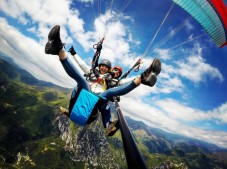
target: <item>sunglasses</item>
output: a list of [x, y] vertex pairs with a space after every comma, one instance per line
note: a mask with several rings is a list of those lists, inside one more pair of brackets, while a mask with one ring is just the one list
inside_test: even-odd
[[113, 69], [115, 73], [116, 72], [119, 73], [121, 72], [117, 69]]

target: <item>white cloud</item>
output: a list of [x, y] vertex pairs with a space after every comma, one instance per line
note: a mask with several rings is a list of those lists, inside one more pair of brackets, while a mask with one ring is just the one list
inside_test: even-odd
[[198, 83], [203, 82], [208, 80], [206, 79], [218, 79], [220, 82], [224, 80], [223, 76], [222, 75], [217, 68], [214, 67], [207, 63], [206, 62], [200, 55], [192, 55], [190, 56], [184, 60], [176, 61], [176, 63], [178, 67], [178, 71], [179, 75], [195, 83]]
[[169, 99], [163, 99], [161, 100], [156, 102], [157, 106], [159, 106], [159, 108], [167, 114], [168, 114], [169, 118], [179, 120], [190, 121], [205, 120], [209, 118], [209, 114], [204, 112], [200, 110], [194, 109], [182, 104], [175, 100]]
[[[36, 57], [30, 56], [28, 50], [32, 49], [31, 43], [35, 45], [33, 46], [38, 46], [36, 54], [32, 55], [42, 55], [43, 53], [45, 44], [47, 40], [47, 36], [50, 29], [53, 25], [57, 24], [61, 25], [61, 35], [62, 41], [68, 44], [72, 43], [75, 38], [84, 48], [87, 51], [92, 48], [94, 42], [97, 43], [97, 34], [101, 32], [104, 34], [105, 30], [109, 32], [107, 33], [101, 57], [106, 57], [114, 63], [125, 58], [124, 61], [129, 60], [132, 62], [130, 56], [130, 48], [126, 37], [129, 36], [128, 31], [124, 25], [116, 19], [113, 23], [115, 17], [108, 11], [104, 14], [99, 16], [95, 21], [94, 28], [95, 32], [87, 31], [87, 33], [84, 29], [85, 22], [79, 17], [80, 13], [77, 9], [70, 9], [70, 1], [66, 1], [62, 0], [57, 2], [54, 0], [45, 1], [41, 0], [28, 3], [24, 0], [19, 1], [13, 0], [7, 1], [5, 0], [0, 2], [2, 11], [15, 19], [22, 24], [26, 24], [28, 32], [32, 32], [36, 36], [39, 38], [39, 42], [37, 42], [24, 36], [21, 32], [17, 31], [17, 30], [8, 24], [9, 28], [15, 35], [18, 50], [22, 48], [18, 53], [23, 56], [23, 60], [26, 60], [35, 64], [37, 70], [39, 66], [42, 69], [48, 69], [47, 63], [37, 61]], [[6, 36], [1, 40], [6, 42], [11, 47], [10, 40], [13, 36], [8, 36], [5, 28], [4, 30]], [[35, 76], [43, 80], [47, 80], [48, 79], [44, 73], [38, 75], [38, 73], [34, 73]], [[13, 59], [22, 66], [22, 65], [32, 65], [30, 64], [24, 64], [24, 61], [14, 58]], [[5, 53], [9, 55], [14, 54], [3, 47], [0, 49]], [[54, 82], [61, 81], [62, 77], [54, 80]], [[129, 17], [121, 15], [121, 18], [129, 19]], [[30, 70], [29, 66], [24, 66], [25, 69]], [[68, 33], [70, 32], [74, 36], [71, 38]], [[126, 62], [122, 62], [127, 66], [130, 64]], [[26, 49], [26, 46], [30, 46], [30, 48]], [[4, 22], [5, 27], [8, 23]], [[39, 72], [37, 71], [30, 71], [32, 72]], [[128, 41], [132, 41], [132, 37], [131, 39]], [[23, 39], [23, 43], [19, 43], [22, 41]], [[62, 82], [58, 83], [62, 85]], [[69, 31], [67, 33], [67, 28]]]
[[10, 16], [14, 18], [23, 17], [26, 19], [26, 16], [31, 17], [34, 22], [42, 23], [51, 25], [55, 23], [65, 23], [66, 21], [66, 16], [69, 15], [69, 6], [70, 1], [64, 1], [62, 0], [58, 1], [50, 0], [46, 1], [44, 0], [36, 1], [32, 1], [28, 3], [27, 2], [26, 0], [16, 1], [18, 0], [8, 0], [6, 1], [1, 1], [1, 10], [2, 10]]
[[169, 50], [167, 49], [156, 49], [155, 48], [154, 53], [155, 51], [162, 60], [166, 60], [170, 59]]
[[79, 0], [77, 1], [88, 3], [89, 2], [93, 2], [95, 0]]
[[34, 40], [21, 34], [18, 30], [8, 24], [4, 18], [0, 18], [0, 40], [1, 44], [0, 49], [2, 51], [7, 55], [11, 57], [17, 64], [31, 73], [37, 78], [43, 80], [52, 82], [56, 84], [62, 85], [68, 87], [72, 87], [76, 83], [68, 77], [62, 67], [57, 56], [49, 56], [44, 53], [44, 46], [38, 43]]
[[[176, 54], [179, 50], [179, 55], [181, 55], [182, 56], [177, 58], [179, 59], [175, 59], [175, 57], [169, 55], [171, 49], [155, 49], [155, 52], [158, 53], [157, 57], [161, 60], [162, 64], [162, 70], [159, 76], [158, 77], [158, 88], [157, 92], [160, 93], [166, 93], [166, 94], [175, 92], [182, 93], [187, 93], [182, 91], [191, 90], [187, 88], [187, 84], [185, 84], [185, 80], [188, 80], [195, 85], [201, 85], [201, 83], [206, 84], [208, 80], [209, 81], [213, 80], [213, 81], [217, 80], [219, 82], [223, 82], [224, 78], [220, 71], [215, 67], [206, 62], [207, 61], [203, 58], [202, 49], [199, 44], [196, 43], [194, 47], [194, 48], [190, 49], [190, 54], [188, 57], [185, 53], [181, 53], [183, 52], [181, 48], [175, 50]], [[151, 62], [150, 58], [146, 58], [143, 60], [147, 63], [145, 67], [148, 67]]]
[[[210, 121], [222, 120], [223, 123], [226, 123], [227, 107], [227, 103], [223, 104], [218, 108], [206, 112], [202, 110], [192, 108], [184, 104], [172, 99], [162, 99], [160, 100], [156, 98], [150, 98], [146, 103], [135, 97], [130, 97], [126, 96], [122, 97], [121, 98], [120, 104], [124, 115], [129, 116], [136, 120], [142, 121], [148, 125], [156, 128], [160, 128], [166, 131], [198, 139], [212, 143], [218, 145], [222, 147], [227, 147], [227, 132], [203, 128], [203, 125], [201, 125], [201, 128], [193, 126], [190, 126], [185, 123], [181, 123], [182, 120], [187, 122], [194, 121], [203, 123], [209, 125], [205, 121], [209, 119]], [[222, 117], [226, 117], [223, 120]]]
[[223, 75], [220, 72], [217, 68], [213, 66], [206, 62], [202, 55], [202, 48], [200, 48], [200, 45], [196, 44], [194, 48], [192, 49], [191, 50], [191, 55], [187, 56], [185, 54], [177, 60], [169, 56], [169, 50], [164, 49], [156, 49], [162, 62], [162, 70], [158, 80], [160, 82], [159, 85], [159, 89], [161, 93], [183, 92], [181, 91], [186, 90], [187, 90], [186, 85], [186, 84], [182, 81], [186, 79], [188, 80], [194, 84], [197, 85], [201, 83], [205, 84], [208, 80], [218, 80], [218, 82], [222, 82], [224, 79]]
[[128, 60], [132, 60], [131, 56], [130, 51], [129, 41], [132, 42], [132, 37], [131, 39], [127, 39], [127, 38], [130, 34], [130, 30], [125, 27], [119, 20], [114, 21], [115, 17], [109, 12], [111, 11], [107, 11], [106, 13], [95, 20], [95, 31], [97, 31], [92, 34], [94, 35], [98, 35], [102, 37], [105, 36], [102, 53], [101, 56], [102, 56], [109, 59], [113, 62], [113, 66], [116, 62], [120, 61], [122, 66], [129, 66], [129, 64], [121, 61], [123, 60], [121, 59]]
[[190, 20], [186, 20], [185, 25], [187, 31], [191, 31], [194, 27], [189, 21]]
[[227, 122], [227, 103], [225, 103], [216, 108], [212, 110], [205, 111], [189, 107], [189, 106], [183, 103], [176, 100], [170, 99], [163, 99], [155, 102], [157, 106], [169, 116], [169, 118], [178, 120], [182, 120], [190, 122], [190, 121], [194, 122], [195, 121], [204, 121], [208, 120], [214, 122], [218, 121], [218, 122], [223, 124]]
[[209, 111], [209, 114], [211, 114], [213, 118], [217, 119], [218, 122], [223, 123], [227, 123], [227, 103], [222, 104], [220, 107], [214, 109], [214, 110]]
[[171, 65], [168, 65], [164, 63], [162, 63], [162, 69], [161, 73], [158, 77], [158, 80], [160, 89], [159, 89], [161, 93], [167, 93], [178, 92], [182, 92], [185, 87], [182, 81], [179, 76], [176, 75], [177, 71], [176, 68]]

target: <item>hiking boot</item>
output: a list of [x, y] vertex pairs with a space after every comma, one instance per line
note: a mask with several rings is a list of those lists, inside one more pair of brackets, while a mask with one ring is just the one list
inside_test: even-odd
[[60, 50], [62, 49], [64, 45], [61, 40], [60, 35], [60, 27], [61, 26], [57, 25], [53, 27], [50, 31], [48, 35], [48, 41], [45, 46], [45, 53], [47, 54], [58, 55]]
[[141, 83], [145, 85], [152, 86], [150, 87], [154, 86], [157, 80], [157, 76], [161, 71], [161, 63], [159, 59], [155, 58], [149, 67], [149, 68], [144, 71], [141, 75]]
[[113, 136], [119, 128], [118, 125], [119, 127], [118, 122], [119, 124], [118, 120], [113, 121], [115, 122], [110, 122], [106, 130], [107, 137], [108, 136]]
[[59, 108], [60, 112], [68, 116], [69, 116], [69, 110], [60, 106]]

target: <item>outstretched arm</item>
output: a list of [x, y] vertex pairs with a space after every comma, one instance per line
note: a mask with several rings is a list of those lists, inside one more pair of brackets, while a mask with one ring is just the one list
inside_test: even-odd
[[73, 45], [69, 50], [69, 51], [73, 57], [74, 59], [86, 75], [88, 73], [90, 72], [90, 69], [89, 66], [82, 60], [83, 59], [78, 56], [80, 55], [77, 55], [75, 49], [74, 51]]

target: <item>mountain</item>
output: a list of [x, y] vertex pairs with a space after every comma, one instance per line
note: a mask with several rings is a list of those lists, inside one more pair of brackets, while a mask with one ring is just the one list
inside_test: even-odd
[[[71, 90], [54, 85], [50, 83], [41, 81], [33, 77], [31, 74], [8, 61], [0, 59], [0, 169], [17, 168], [79, 168], [120, 168], [122, 169], [127, 168], [125, 155], [124, 155], [122, 139], [119, 131], [112, 137], [106, 137], [105, 132], [100, 118], [87, 127], [83, 128], [73, 123], [64, 115], [58, 112], [58, 106], [67, 107], [70, 96]], [[173, 168], [196, 168], [200, 169], [223, 168], [227, 168], [227, 151], [211, 144], [188, 138], [161, 130], [149, 127], [142, 122], [133, 120], [126, 116], [126, 120], [138, 146], [144, 158], [149, 169], [154, 168], [158, 169]]]
[[208, 151], [208, 150], [212, 152], [221, 151], [226, 151], [227, 149], [221, 148], [213, 144], [209, 143], [199, 140], [191, 138], [176, 134], [167, 132], [157, 128], [153, 128], [147, 125], [140, 121], [135, 121], [131, 119], [129, 118], [131, 117], [125, 117], [129, 125], [133, 131], [142, 129], [147, 132], [148, 135], [155, 135], [157, 138], [162, 139], [169, 140], [167, 141], [171, 142], [171, 147], [173, 148], [176, 146], [180, 146], [181, 143], [185, 143], [185, 144], [193, 146], [197, 146], [204, 149], [204, 151]]
[[[91, 167], [102, 168], [111, 168], [112, 165], [115, 168], [126, 168], [124, 154], [120, 140], [116, 138], [112, 139], [107, 138], [99, 120], [93, 124], [86, 130], [73, 123], [66, 117], [58, 111], [59, 105], [66, 107], [70, 98], [71, 90], [37, 80], [24, 70], [18, 68], [4, 60], [0, 59], [0, 136], [0, 169], [11, 168], [87, 168]], [[21, 77], [26, 77], [25, 79]]]
[[[160, 161], [167, 161], [159, 166], [163, 167], [164, 165], [171, 164], [171, 161], [179, 161], [176, 163], [181, 164], [181, 167], [185, 165], [189, 168], [196, 168], [200, 169], [202, 168], [206, 169], [221, 168], [227, 168], [227, 150], [219, 147], [213, 144], [208, 143], [198, 140], [186, 137], [171, 133], [169, 133], [159, 129], [149, 127], [140, 121], [135, 121], [126, 116], [127, 122], [132, 132], [136, 139], [137, 144], [141, 150], [145, 152], [145, 158], [148, 158], [152, 153], [152, 157], [154, 158], [153, 154], [156, 154]], [[173, 160], [168, 161], [168, 159], [172, 159]], [[154, 166], [153, 162], [150, 163]], [[147, 163], [149, 163], [149, 159]]]
[[62, 88], [59, 86], [55, 85], [52, 83], [40, 80], [39, 80], [32, 75], [30, 73], [16, 65], [12, 60], [4, 55], [5, 54], [0, 53], [0, 58], [4, 58], [0, 60], [0, 71], [4, 73], [7, 76], [12, 79], [21, 81], [22, 82], [26, 84], [39, 86], [52, 87], [57, 87]]

